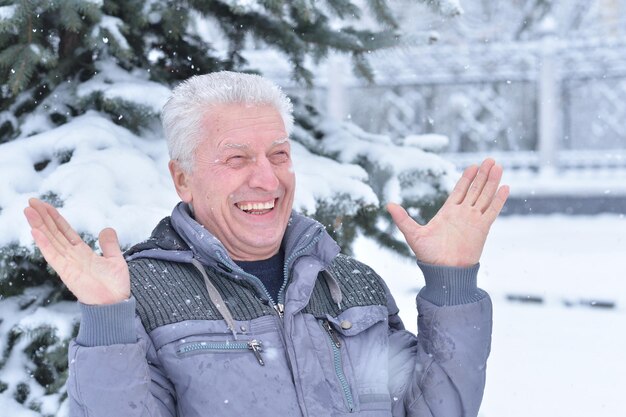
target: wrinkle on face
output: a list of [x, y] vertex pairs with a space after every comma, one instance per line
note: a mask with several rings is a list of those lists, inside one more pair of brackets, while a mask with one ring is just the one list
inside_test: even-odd
[[[293, 173], [288, 136], [281, 117], [277, 110], [270, 106], [250, 106], [234, 104], [212, 107], [204, 121], [203, 139], [196, 150], [194, 172], [190, 175], [191, 193], [188, 203], [193, 203], [196, 220], [222, 242], [233, 259], [246, 260], [266, 259], [274, 255], [279, 249], [291, 212], [295, 187], [295, 177]], [[244, 211], [238, 204], [267, 202], [274, 200], [274, 208]]]

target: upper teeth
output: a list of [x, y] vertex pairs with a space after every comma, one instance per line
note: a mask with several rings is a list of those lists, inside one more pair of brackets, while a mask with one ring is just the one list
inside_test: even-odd
[[259, 210], [272, 209], [274, 206], [274, 200], [272, 200], [267, 202], [261, 203], [239, 203], [238, 206], [241, 210], [247, 210], [245, 211], [254, 210]]

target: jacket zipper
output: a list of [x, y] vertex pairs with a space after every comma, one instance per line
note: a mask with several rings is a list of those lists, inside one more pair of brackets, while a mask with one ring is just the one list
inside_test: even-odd
[[[289, 347], [284, 334], [283, 324], [284, 310], [284, 293], [288, 282], [289, 272], [289, 265], [299, 256], [307, 251], [322, 238], [322, 234], [319, 229], [310, 242], [305, 245], [302, 249], [296, 251], [290, 255], [284, 263], [283, 278], [283, 284], [279, 290], [277, 303], [275, 302], [259, 278], [251, 274], [247, 273], [238, 267], [238, 272], [247, 277], [257, 284], [257, 287], [261, 288], [266, 298], [276, 312], [278, 324], [282, 329], [279, 333], [287, 355], [288, 361], [288, 366], [292, 375], [292, 379], [301, 398], [303, 398], [302, 388], [296, 383], [292, 362], [289, 351]], [[215, 253], [222, 264], [227, 265], [228, 263], [219, 251]], [[306, 234], [308, 230], [306, 230], [295, 240], [299, 241], [302, 236]], [[351, 399], [352, 397], [348, 386], [348, 392]]]
[[[274, 310], [277, 312], [281, 319], [282, 319], [284, 311], [283, 306], [275, 302], [259, 278], [253, 275], [246, 272], [241, 268], [237, 272], [245, 276], [250, 279], [257, 284], [259, 288], [261, 288], [265, 296], [270, 303]], [[217, 256], [221, 263], [225, 265], [228, 263], [218, 251]]]
[[336, 375], [340, 383], [344, 398], [350, 413], [354, 412], [355, 407], [353, 397], [345, 374], [343, 369], [343, 365], [341, 355], [341, 342], [330, 324], [328, 320], [319, 319], [319, 322], [321, 326], [325, 331], [329, 339], [333, 355], [334, 366]]
[[[279, 313], [284, 311], [284, 293], [288, 282], [289, 268], [290, 264], [298, 257], [305, 253], [321, 239], [322, 235], [319, 231], [318, 233], [306, 246], [299, 250], [291, 254], [284, 264], [283, 275], [283, 284], [279, 290], [278, 297], [278, 301], [277, 305], [279, 309]], [[282, 312], [281, 315], [282, 318]]]
[[[291, 262], [301, 255], [306, 252], [321, 239], [322, 235], [318, 230], [317, 235], [305, 246], [301, 249], [291, 254], [284, 264], [283, 273], [283, 282], [279, 290], [277, 302], [274, 300], [265, 287], [259, 278], [242, 270], [238, 272], [257, 283], [262, 290], [274, 309], [282, 320], [284, 313], [284, 292], [288, 282], [289, 266]], [[227, 263], [220, 252], [216, 252], [217, 257], [225, 266]], [[306, 229], [303, 233], [306, 233]]]
[[245, 342], [234, 342], [229, 341], [223, 342], [196, 342], [184, 344], [177, 349], [177, 355], [183, 355], [200, 351], [226, 352], [231, 351], [252, 351], [257, 361], [262, 366], [266, 365], [261, 355], [262, 349], [262, 343], [256, 339]]

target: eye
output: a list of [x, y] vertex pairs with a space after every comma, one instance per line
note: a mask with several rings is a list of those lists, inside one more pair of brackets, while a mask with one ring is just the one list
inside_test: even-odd
[[281, 150], [271, 154], [270, 157], [273, 163], [278, 163], [287, 162], [290, 158], [289, 152], [285, 150]]
[[246, 158], [244, 155], [236, 154], [234, 155], [228, 156], [225, 160], [226, 164], [232, 167], [238, 167], [242, 166], [245, 162]]

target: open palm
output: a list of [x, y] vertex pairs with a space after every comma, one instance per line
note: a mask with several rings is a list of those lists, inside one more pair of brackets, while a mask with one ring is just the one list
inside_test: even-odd
[[80, 302], [87, 304], [111, 304], [130, 298], [130, 281], [128, 267], [121, 252], [115, 231], [109, 228], [102, 230], [99, 236], [99, 241], [103, 256], [98, 255], [86, 244], [54, 207], [37, 199], [29, 199], [29, 207], [25, 208], [24, 213], [31, 227], [31, 233], [44, 258], [57, 273], [65, 284]]
[[423, 262], [438, 265], [466, 267], [478, 263], [490, 228], [500, 212], [509, 194], [508, 186], [499, 186], [502, 175], [502, 166], [496, 165], [494, 159], [487, 159], [478, 167], [473, 165], [467, 168], [444, 204], [434, 218], [427, 224], [423, 226], [414, 221], [402, 207], [396, 204], [390, 203], [388, 209], [393, 219], [418, 259]]

